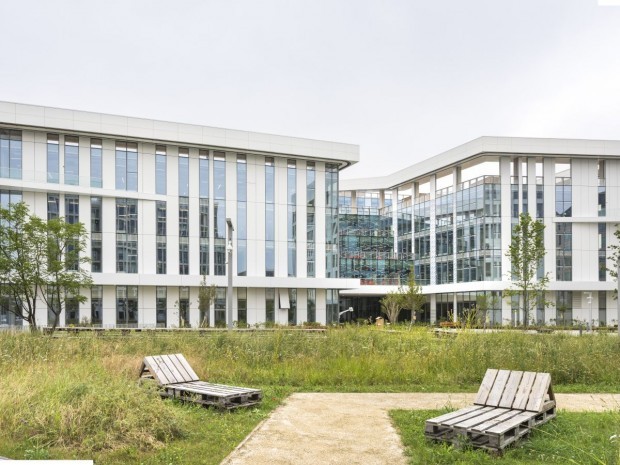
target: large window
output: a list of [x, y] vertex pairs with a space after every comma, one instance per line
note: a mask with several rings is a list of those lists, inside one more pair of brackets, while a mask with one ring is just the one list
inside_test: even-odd
[[60, 203], [59, 194], [48, 194], [47, 209], [47, 220], [57, 219], [60, 215]]
[[315, 242], [316, 238], [315, 233], [315, 186], [316, 174], [314, 162], [307, 162], [306, 169], [306, 194], [307, 200], [306, 215], [307, 231], [306, 235], [307, 243], [307, 277], [315, 277]]
[[337, 323], [339, 320], [339, 291], [335, 289], [326, 289], [326, 323]]
[[209, 158], [207, 150], [200, 150], [199, 155], [199, 225], [200, 229], [199, 240], [199, 269], [201, 275], [209, 275]]
[[91, 187], [101, 188], [103, 183], [102, 182], [103, 177], [102, 164], [102, 139], [91, 139], [90, 144], [90, 183]]
[[573, 311], [573, 291], [556, 291], [556, 325], [572, 325]]
[[70, 185], [79, 185], [79, 141], [78, 137], [72, 136], [65, 136], [64, 141], [65, 139], [64, 170], [64, 183]]
[[47, 183], [59, 183], [59, 134], [47, 134]]
[[179, 187], [178, 196], [189, 196], [189, 148], [179, 148], [178, 167]]
[[307, 322], [316, 322], [316, 289], [307, 289]]
[[226, 275], [226, 161], [224, 152], [215, 152], [214, 156], [214, 253], [215, 257], [214, 262], [215, 267], [214, 274], [222, 276]]
[[[326, 191], [325, 220], [326, 266], [326, 278], [337, 278], [339, 275], [338, 264], [339, 260], [338, 247], [338, 224], [339, 220], [338, 213], [338, 166], [334, 164], [325, 164], [325, 187]], [[338, 321], [336, 311], [336, 319], [327, 321]]]
[[164, 201], [157, 201], [156, 204], [156, 274], [167, 274], [167, 203]]
[[189, 274], [189, 197], [179, 197], [179, 275], [185, 275]]
[[238, 327], [245, 327], [247, 324], [247, 288], [237, 288], [237, 315]]
[[137, 143], [116, 141], [116, 165], [115, 169], [116, 173], [116, 189], [121, 190], [134, 191], [138, 190], [137, 174], [138, 170], [138, 162]]
[[138, 286], [116, 286], [116, 325], [119, 327], [137, 327], [138, 323]]
[[138, 201], [134, 199], [116, 198], [116, 271], [123, 273], [138, 273]]
[[599, 281], [606, 281], [607, 277], [606, 275], [607, 267], [607, 244], [606, 223], [598, 223], [598, 273]]
[[572, 281], [572, 223], [556, 223], [556, 281]]
[[167, 287], [163, 286], [157, 286], [156, 291], [156, 327], [167, 327]]
[[189, 298], [189, 287], [179, 287], [179, 328], [187, 328], [191, 327], [190, 321]]
[[266, 311], [265, 316], [265, 321], [271, 323], [275, 322], [275, 288], [265, 288], [265, 307]]
[[297, 249], [296, 245], [297, 237], [296, 228], [297, 224], [297, 209], [296, 205], [297, 195], [297, 173], [295, 160], [288, 160], [287, 165], [287, 269], [288, 277], [295, 277], [297, 274]]
[[266, 156], [265, 161], [265, 272], [267, 277], [273, 277], [275, 274], [275, 172], [274, 159]]
[[22, 175], [22, 132], [17, 130], [1, 129], [0, 127], [0, 177], [5, 178], [21, 179]]
[[222, 327], [226, 325], [226, 288], [218, 287], [216, 290], [216, 295], [214, 301], [214, 322], [216, 327]]
[[[79, 223], [79, 197], [74, 195], [65, 195], [65, 221], [69, 224], [75, 224]], [[76, 243], [79, 238], [76, 238], [68, 241], [68, 244], [65, 258], [66, 262], [66, 266], [68, 270], [77, 271], [79, 268], [79, 258], [75, 253], [77, 245]]]
[[96, 325], [102, 325], [103, 298], [103, 287], [99, 285], [91, 286], [91, 324]]
[[237, 157], [237, 223], [236, 227], [237, 247], [237, 274], [240, 276], [247, 276], [247, 170], [246, 155], [239, 154]]
[[167, 192], [167, 155], [166, 146], [157, 145], [155, 152], [155, 180], [156, 194], [165, 195]]
[[557, 160], [555, 164], [555, 171], [556, 197], [555, 201], [556, 205], [556, 216], [567, 217], [572, 217], [572, 189], [571, 166], [570, 160]]
[[289, 297], [289, 301], [290, 305], [288, 311], [288, 325], [295, 325], [297, 322], [297, 289], [288, 289]]

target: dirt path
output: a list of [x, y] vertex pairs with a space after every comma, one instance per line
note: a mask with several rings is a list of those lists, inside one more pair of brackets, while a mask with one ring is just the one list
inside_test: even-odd
[[[399, 436], [389, 420], [388, 411], [394, 409], [436, 409], [448, 406], [459, 408], [473, 403], [474, 394], [419, 393], [387, 394], [368, 393], [354, 394], [326, 393], [299, 393], [291, 396], [248, 436], [244, 442], [223, 461], [221, 465], [251, 465], [284, 464], [307, 465], [323, 464], [406, 465], [406, 460]], [[620, 394], [556, 394], [558, 408], [568, 411], [600, 411], [620, 408]]]

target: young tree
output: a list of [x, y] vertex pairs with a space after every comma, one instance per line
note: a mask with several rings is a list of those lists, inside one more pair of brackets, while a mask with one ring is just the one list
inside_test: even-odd
[[203, 275], [199, 290], [198, 301], [199, 310], [200, 314], [200, 327], [209, 327], [209, 311], [211, 304], [215, 298], [216, 294], [216, 285], [207, 285], [206, 280], [206, 276]]
[[426, 297], [422, 292], [422, 287], [415, 282], [413, 270], [411, 270], [408, 277], [407, 288], [401, 288], [400, 291], [403, 301], [403, 307], [411, 311], [411, 324], [417, 319], [417, 314], [426, 302]]
[[76, 299], [83, 303], [87, 298], [79, 293], [81, 288], [90, 286], [92, 282], [89, 273], [79, 266], [89, 261], [85, 253], [86, 247], [86, 232], [83, 224], [67, 224], [61, 219], [46, 222], [35, 215], [31, 215], [25, 203], [21, 202], [5, 208], [0, 208], [0, 282], [15, 304], [10, 310], [30, 324], [31, 331], [37, 331], [37, 299], [42, 299], [55, 314], [54, 329], [58, 321], [58, 315], [68, 298]]
[[388, 319], [392, 324], [396, 324], [398, 320], [399, 315], [404, 305], [404, 301], [403, 294], [398, 291], [387, 292], [386, 296], [381, 299], [380, 302]]
[[506, 255], [511, 260], [511, 287], [503, 292], [505, 297], [510, 298], [517, 296], [523, 312], [524, 326], [528, 326], [530, 312], [536, 305], [539, 298], [546, 308], [550, 303], [543, 298], [549, 281], [548, 271], [542, 277], [537, 279], [538, 268], [546, 253], [544, 246], [544, 233], [545, 225], [540, 221], [533, 221], [528, 213], [522, 213], [519, 218], [519, 223], [514, 227], [509, 248]]
[[45, 280], [48, 284], [41, 296], [55, 316], [52, 325], [52, 332], [58, 326], [60, 313], [70, 301], [83, 303], [88, 299], [80, 293], [80, 289], [92, 286], [92, 279], [89, 272], [81, 266], [90, 262], [90, 258], [86, 255], [86, 229], [82, 223], [69, 224], [62, 219], [55, 219], [47, 221], [47, 265], [45, 269]]

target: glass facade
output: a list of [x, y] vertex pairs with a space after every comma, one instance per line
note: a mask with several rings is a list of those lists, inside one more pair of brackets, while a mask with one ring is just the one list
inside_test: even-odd
[[91, 197], [91, 272], [102, 272], [102, 197]]
[[178, 165], [178, 196], [189, 196], [189, 150], [186, 148], [179, 148]]
[[242, 276], [247, 276], [247, 164], [245, 155], [239, 154], [237, 157], [237, 214], [236, 235], [237, 243], [236, 247], [237, 261], [237, 275]]
[[155, 152], [155, 194], [166, 195], [167, 191], [167, 150], [166, 146], [157, 145]]
[[288, 325], [296, 325], [297, 321], [297, 289], [288, 289], [289, 299], [290, 306], [288, 310]]
[[115, 160], [116, 190], [138, 191], [138, 158], [137, 143], [117, 141], [116, 143]]
[[116, 271], [120, 273], [138, 273], [138, 202], [136, 199], [116, 198]]
[[556, 291], [556, 325], [572, 325], [573, 321], [573, 291]]
[[214, 274], [220, 276], [226, 276], [226, 236], [227, 232], [226, 217], [226, 161], [224, 152], [214, 152], [214, 164], [213, 168], [214, 184], [214, 247]]
[[556, 281], [572, 281], [572, 223], [556, 223]]
[[247, 288], [237, 288], [237, 319], [239, 327], [245, 327], [247, 324]]
[[90, 139], [90, 186], [92, 187], [99, 188], [103, 187], [103, 183], [102, 146], [102, 139]]
[[[414, 201], [413, 208], [413, 245], [414, 273], [415, 281], [421, 285], [427, 285], [431, 284], [431, 269], [430, 264], [431, 242], [431, 204], [430, 193], [419, 193]], [[403, 253], [406, 258], [410, 250], [407, 244], [402, 245], [399, 238], [399, 253]]]
[[226, 324], [226, 288], [222, 287], [218, 287], [216, 290], [216, 293], [214, 301], [214, 322], [216, 327], [224, 327]]
[[64, 139], [65, 143], [64, 150], [65, 150], [64, 157], [64, 183], [70, 185], [79, 185], [79, 141], [78, 137], [72, 136], [65, 136]]
[[337, 323], [339, 319], [339, 291], [335, 289], [326, 289], [326, 323], [329, 324], [333, 323]]
[[156, 327], [167, 327], [167, 287], [163, 286], [156, 286]]
[[307, 289], [307, 317], [306, 322], [316, 322], [316, 289]]
[[275, 275], [275, 170], [274, 159], [267, 157], [265, 160], [265, 276], [272, 277]]
[[103, 301], [103, 286], [97, 285], [91, 287], [91, 312], [90, 323], [99, 327], [102, 323]]
[[0, 128], [0, 178], [22, 179], [22, 132], [19, 130], [12, 130]]
[[47, 220], [58, 219], [60, 215], [60, 201], [59, 194], [48, 194], [47, 199]]
[[[79, 223], [79, 197], [75, 195], [65, 195], [65, 222], [68, 224], [75, 224]], [[67, 270], [76, 271], [79, 269], [79, 257], [75, 257], [76, 244], [75, 240], [68, 240], [67, 245], [67, 250], [65, 255], [65, 259]]]
[[275, 288], [265, 288], [265, 321], [269, 323], [275, 323]]
[[191, 327], [190, 320], [190, 310], [189, 291], [189, 287], [184, 286], [179, 288], [179, 328], [187, 328]]

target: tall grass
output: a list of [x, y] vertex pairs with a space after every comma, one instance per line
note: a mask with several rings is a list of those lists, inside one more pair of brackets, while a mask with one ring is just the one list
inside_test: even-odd
[[182, 412], [171, 403], [161, 402], [155, 391], [137, 383], [138, 368], [144, 355], [183, 352], [201, 378], [215, 382], [270, 389], [286, 386], [292, 390], [327, 391], [362, 391], [475, 390], [488, 367], [550, 372], [555, 386], [561, 390], [617, 391], [620, 386], [620, 341], [617, 337], [597, 336], [530, 335], [514, 332], [480, 334], [463, 333], [453, 338], [438, 338], [424, 329], [389, 331], [372, 328], [333, 329], [321, 334], [282, 331], [237, 333], [177, 334], [142, 333], [128, 336], [98, 337], [88, 334], [71, 337], [51, 337], [26, 334], [0, 334], [0, 429], [18, 439], [28, 438], [49, 445], [90, 450], [110, 450], [127, 446], [151, 450], [189, 433]]

